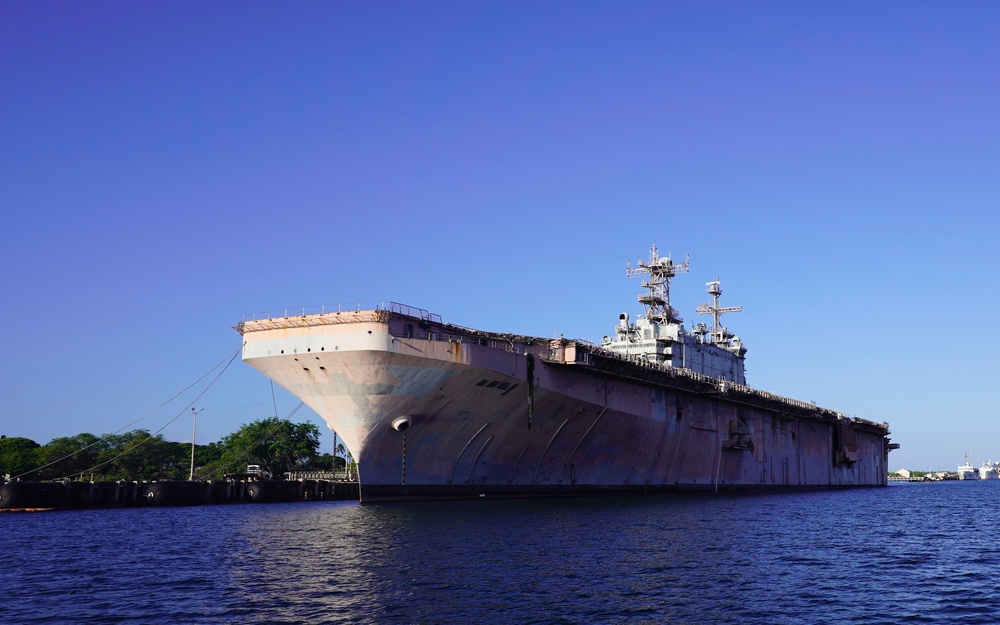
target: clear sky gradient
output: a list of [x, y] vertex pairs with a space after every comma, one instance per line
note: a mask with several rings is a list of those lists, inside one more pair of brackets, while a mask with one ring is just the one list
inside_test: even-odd
[[[392, 300], [428, 309], [451, 323], [492, 330], [596, 340], [612, 331], [619, 312], [640, 313], [638, 280], [625, 278], [625, 261], [647, 257], [651, 243], [678, 259], [690, 252], [692, 271], [674, 281], [673, 302], [690, 322], [710, 280], [723, 278], [723, 304], [745, 307], [724, 322], [748, 344], [747, 373], [752, 386], [892, 425], [891, 467], [953, 469], [968, 451], [975, 463], [1000, 458], [994, 323], [1000, 301], [996, 282], [1000, 192], [1000, 2], [873, 2], [0, 2], [0, 258], [2, 262], [0, 433], [47, 442], [57, 436], [117, 431], [156, 408], [238, 350], [241, 337], [231, 328], [249, 313], [295, 307]], [[200, 398], [207, 381], [134, 425], [182, 442], [191, 440], [190, 403], [200, 408], [197, 441], [210, 442], [253, 420], [289, 413], [299, 402], [237, 359]], [[294, 417], [323, 422], [306, 409]]]

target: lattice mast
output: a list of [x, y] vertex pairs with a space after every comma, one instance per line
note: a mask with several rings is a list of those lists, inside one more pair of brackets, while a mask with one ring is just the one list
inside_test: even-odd
[[669, 256], [659, 257], [657, 247], [654, 243], [651, 248], [649, 261], [637, 260], [638, 267], [633, 268], [627, 261], [627, 277], [632, 277], [636, 275], [649, 275], [648, 280], [643, 280], [641, 285], [648, 293], [640, 293], [637, 300], [644, 305], [647, 320], [656, 323], [682, 323], [682, 319], [670, 303], [670, 280], [679, 273], [685, 273], [689, 271], [689, 254], [685, 258], [685, 262], [675, 265]]
[[719, 298], [722, 294], [721, 281], [718, 277], [716, 281], [706, 283], [708, 293], [712, 295], [713, 301], [712, 305], [706, 304], [700, 304], [696, 309], [696, 314], [709, 314], [713, 315], [713, 325], [711, 331], [714, 343], [723, 343], [734, 336], [720, 323], [720, 315], [731, 312], [740, 312], [743, 306], [723, 307], [719, 307]]

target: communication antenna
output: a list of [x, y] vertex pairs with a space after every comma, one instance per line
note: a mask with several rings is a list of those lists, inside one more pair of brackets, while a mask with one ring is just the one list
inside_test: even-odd
[[722, 293], [721, 280], [717, 276], [717, 280], [706, 283], [708, 287], [707, 292], [713, 296], [713, 302], [711, 305], [707, 304], [700, 304], [696, 309], [696, 314], [709, 314], [713, 315], [713, 324], [711, 332], [713, 336], [713, 341], [717, 343], [721, 343], [734, 336], [725, 328], [721, 325], [720, 315], [731, 312], [740, 312], [743, 306], [725, 307], [720, 307], [717, 302]]
[[682, 319], [670, 303], [670, 280], [679, 273], [685, 273], [689, 271], [689, 255], [686, 255], [684, 263], [674, 264], [669, 255], [663, 257], [659, 257], [657, 245], [653, 244], [651, 248], [649, 261], [637, 260], [638, 266], [634, 268], [627, 262], [627, 277], [632, 277], [638, 275], [649, 275], [649, 280], [643, 280], [641, 286], [649, 292], [639, 294], [638, 301], [644, 305], [647, 320], [656, 323], [682, 323]]

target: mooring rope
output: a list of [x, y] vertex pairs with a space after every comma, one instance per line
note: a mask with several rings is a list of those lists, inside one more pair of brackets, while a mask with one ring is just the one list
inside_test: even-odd
[[[239, 354], [242, 348], [238, 348], [189, 385], [161, 404], [125, 426], [63, 457], [15, 476], [10, 477], [13, 481], [59, 463], [109, 439], [113, 436], [132, 426], [153, 414], [172, 402], [192, 388], [225, 363], [224, 367], [206, 388], [191, 402], [186, 406], [183, 411], [174, 417], [153, 434], [159, 433], [178, 418], [199, 399], [203, 396], [228, 368]], [[86, 472], [104, 465], [123, 456], [136, 447], [146, 442], [153, 435], [151, 435], [112, 459], [84, 470]]]

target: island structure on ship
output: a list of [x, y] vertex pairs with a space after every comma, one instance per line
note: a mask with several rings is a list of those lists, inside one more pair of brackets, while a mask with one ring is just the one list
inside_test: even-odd
[[545, 338], [473, 329], [448, 323], [427, 311], [396, 303], [248, 317], [236, 326], [243, 338], [242, 358], [313, 409], [338, 434], [357, 463], [362, 500], [536, 496], [857, 487], [886, 485], [890, 444], [888, 424], [848, 416], [832, 410], [748, 387], [744, 372], [746, 346], [719, 322], [722, 315], [742, 308], [719, 306], [720, 280], [707, 283], [712, 302], [696, 308], [712, 320], [686, 328], [670, 300], [670, 280], [689, 269], [689, 261], [675, 263], [652, 246], [649, 260], [627, 265], [627, 276], [641, 276], [643, 315], [620, 314], [614, 333], [597, 344], [579, 340]]

